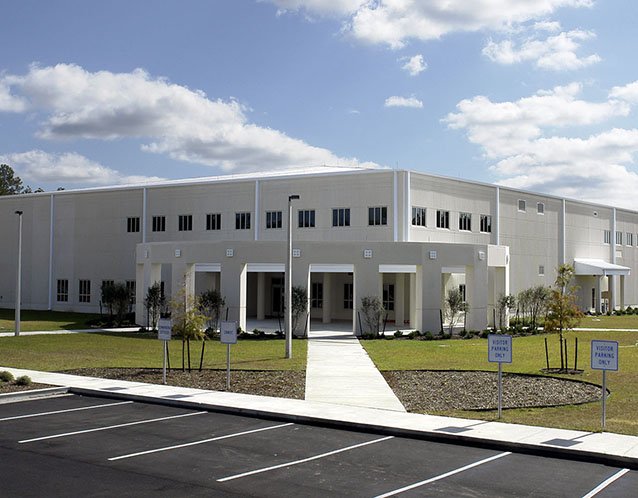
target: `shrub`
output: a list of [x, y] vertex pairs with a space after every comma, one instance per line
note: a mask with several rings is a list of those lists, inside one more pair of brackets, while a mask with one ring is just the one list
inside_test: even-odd
[[417, 338], [419, 336], [419, 332], [417, 330], [413, 330], [415, 331], [411, 331], [408, 335], [408, 338], [412, 340], [413, 339]]
[[487, 338], [488, 336], [491, 332], [489, 329], [484, 329], [486, 330], [481, 331], [479, 335], [482, 338]]
[[14, 380], [14, 377], [12, 373], [8, 371], [3, 371], [1, 372], [0, 373], [0, 381], [5, 382], [10, 382]]
[[427, 331], [423, 332], [423, 339], [425, 339], [426, 341], [430, 341], [435, 338], [429, 330], [425, 330]]
[[461, 330], [461, 332], [460, 330], [458, 334], [459, 336], [460, 337], [465, 337], [467, 335], [467, 331], [465, 330]]
[[17, 385], [23, 386], [27, 386], [32, 384], [32, 380], [28, 375], [24, 375], [19, 377], [15, 381]]
[[399, 330], [398, 330], [394, 333], [394, 337], [399, 338], [401, 338], [403, 336], [403, 332]]

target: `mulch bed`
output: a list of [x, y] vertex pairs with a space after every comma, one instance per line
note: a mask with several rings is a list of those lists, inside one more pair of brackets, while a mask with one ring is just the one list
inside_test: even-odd
[[33, 383], [29, 385], [18, 385], [13, 382], [0, 382], [0, 394], [10, 393], [24, 391], [54, 387], [49, 385]]
[[[488, 410], [497, 408], [498, 400], [498, 375], [494, 372], [466, 371], [386, 371], [382, 373], [386, 380], [406, 409], [411, 412], [433, 412], [451, 410]], [[525, 408], [555, 406], [571, 404], [579, 404], [601, 400], [601, 387], [590, 384], [564, 379], [548, 377], [512, 374], [506, 373], [502, 377], [503, 395], [503, 408]]]

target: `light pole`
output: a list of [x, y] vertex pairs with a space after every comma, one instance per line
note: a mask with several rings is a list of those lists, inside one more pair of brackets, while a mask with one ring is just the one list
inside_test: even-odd
[[17, 280], [16, 287], [15, 310], [15, 336], [20, 336], [20, 324], [21, 302], [21, 270], [22, 248], [22, 217], [23, 211], [16, 210], [15, 213], [19, 218], [18, 248]]
[[285, 283], [286, 305], [285, 347], [285, 357], [289, 359], [292, 358], [292, 224], [293, 220], [292, 211], [292, 201], [300, 199], [299, 195], [289, 195], [288, 202], [288, 221], [287, 244], [287, 262], [285, 270]]

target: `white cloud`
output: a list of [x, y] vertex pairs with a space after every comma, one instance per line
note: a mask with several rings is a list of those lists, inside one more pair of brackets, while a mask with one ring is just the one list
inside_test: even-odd
[[10, 86], [12, 82], [12, 77], [2, 77], [0, 80], [0, 112], [24, 112], [27, 107], [26, 101], [19, 97], [11, 94], [10, 90]]
[[26, 152], [9, 154], [0, 156], [0, 162], [11, 164], [24, 181], [31, 184], [45, 183], [57, 183], [63, 186], [76, 184], [89, 185], [107, 185], [131, 183], [137, 183], [163, 180], [163, 178], [157, 177], [131, 176], [122, 174], [116, 170], [104, 166], [81, 155], [76, 153], [51, 154], [40, 150], [34, 150]]
[[386, 107], [400, 107], [419, 108], [423, 108], [423, 102], [414, 97], [409, 97], [409, 98], [398, 96], [391, 96], [386, 99], [384, 105]]
[[611, 98], [615, 98], [622, 99], [634, 103], [638, 103], [638, 81], [636, 81], [621, 87], [619, 86], [613, 87], [609, 95]]
[[354, 12], [368, 0], [259, 0], [262, 1], [267, 1], [274, 4], [279, 8], [280, 12], [305, 10], [311, 12], [322, 14], [346, 14]]
[[141, 148], [147, 152], [164, 153], [179, 160], [219, 167], [226, 171], [248, 171], [277, 169], [322, 164], [371, 166], [359, 163], [356, 159], [339, 158], [326, 149], [315, 147], [275, 130], [251, 124], [248, 120], [246, 107], [234, 100], [210, 99], [202, 92], [172, 83], [163, 78], [154, 78], [139, 68], [130, 73], [114, 73], [107, 71], [89, 72], [76, 65], [60, 64], [47, 67], [32, 66], [26, 76], [12, 76], [10, 88], [14, 90], [14, 95], [27, 101], [32, 108], [42, 111], [45, 117], [38, 135], [46, 139], [98, 139], [137, 138], [148, 141]]
[[483, 54], [493, 61], [503, 64], [512, 64], [527, 61], [533, 61], [538, 68], [558, 71], [579, 69], [596, 63], [601, 60], [597, 53], [584, 57], [580, 57], [575, 53], [580, 47], [580, 42], [596, 37], [592, 31], [573, 30], [555, 35], [542, 40], [532, 37], [521, 42], [518, 46], [511, 40], [506, 40], [496, 43], [490, 40], [483, 50]]
[[494, 103], [482, 95], [462, 101], [457, 106], [457, 112], [449, 114], [444, 121], [453, 129], [465, 129], [471, 142], [481, 146], [486, 158], [496, 161], [490, 169], [501, 179], [499, 184], [638, 209], [635, 192], [638, 187], [638, 176], [632, 169], [638, 149], [638, 130], [615, 128], [584, 137], [559, 136], [556, 131], [563, 129], [574, 135], [577, 126], [600, 124], [614, 117], [627, 115], [630, 109], [629, 105], [613, 98], [602, 102], [591, 102], [576, 98], [581, 91], [581, 85], [576, 83], [563, 87], [557, 87], [549, 91], [539, 91], [535, 95], [512, 102]]
[[[411, 76], [415, 76], [419, 74], [427, 69], [427, 64], [424, 60], [422, 55], [418, 54], [408, 59], [408, 61], [401, 67]], [[404, 58], [400, 60], [406, 60]]]

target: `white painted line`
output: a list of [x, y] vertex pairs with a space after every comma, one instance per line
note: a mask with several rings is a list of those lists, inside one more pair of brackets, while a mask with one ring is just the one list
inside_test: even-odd
[[410, 485], [402, 488], [391, 491], [375, 497], [376, 498], [383, 498], [393, 496], [398, 494], [418, 487], [423, 486], [454, 475], [478, 466], [509, 455], [512, 453], [510, 452], [504, 452], [482, 460], [473, 463], [437, 476]]
[[177, 445], [154, 449], [108, 458], [109, 461], [113, 461], [145, 455], [149, 454], [177, 449], [221, 440], [269, 430], [280, 428], [292, 425], [294, 425], [292, 422], [283, 424], [256, 429], [205, 439]]
[[224, 482], [256, 474], [304, 463], [326, 457], [344, 452], [391, 439], [395, 436], [388, 436], [382, 438], [346, 447], [310, 457], [295, 461], [284, 463], [277, 465], [230, 476], [218, 479], [217, 482]]
[[143, 424], [156, 422], [179, 418], [205, 414], [209, 412], [205, 411], [200, 411], [202, 412], [197, 412], [178, 415], [145, 420], [109, 426], [95, 428], [84, 430], [58, 434], [29, 439], [18, 441], [19, 444], [45, 440], [94, 432], [102, 431], [119, 428]]
[[92, 409], [115, 406], [126, 404], [130, 404], [134, 401], [124, 401], [120, 402], [98, 405], [93, 405], [82, 407], [53, 411], [22, 415], [2, 418], [0, 418], [0, 422], [5, 421], [22, 419], [34, 417], [65, 413], [76, 411], [88, 410]]
[[584, 494], [583, 498], [590, 498], [594, 496], [611, 484], [615, 481], [623, 476], [630, 471], [630, 469], [624, 468], [619, 471], [604, 481], [595, 488], [585, 495]]

